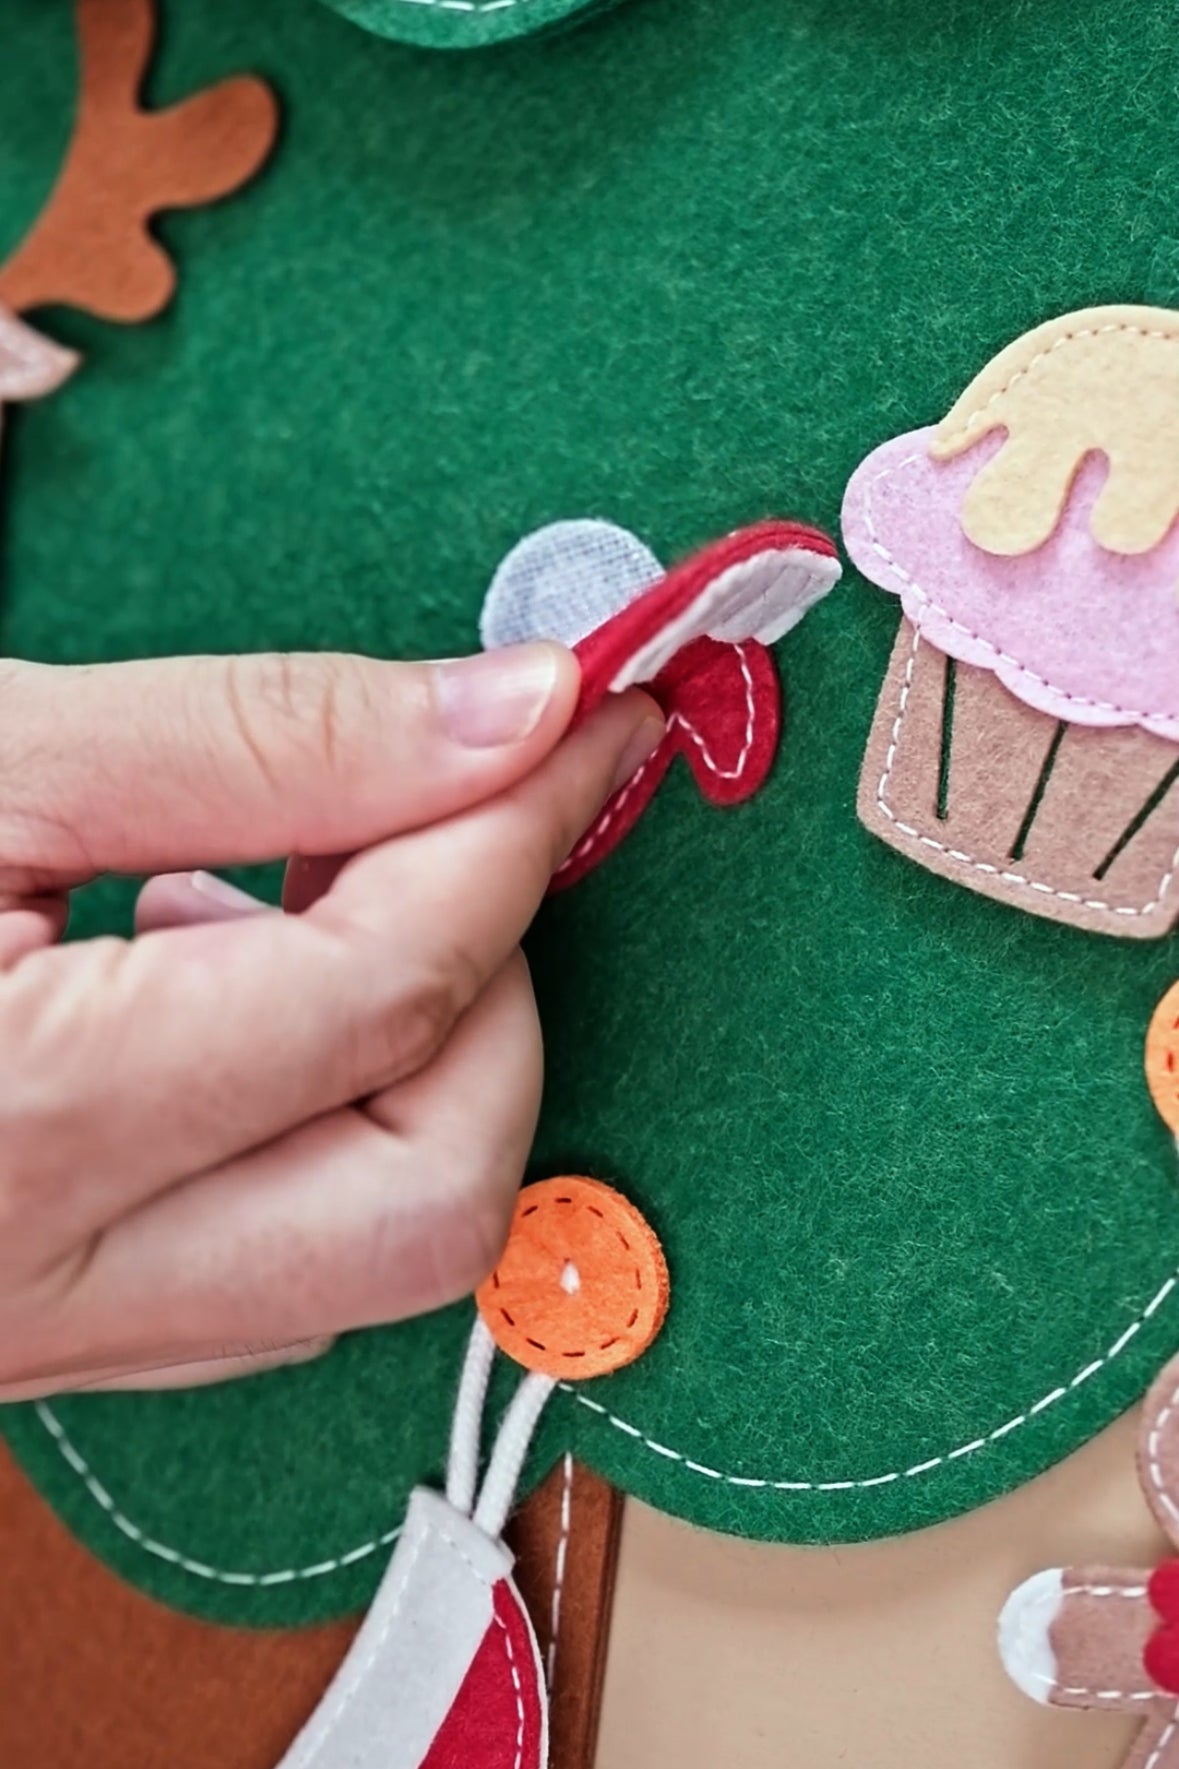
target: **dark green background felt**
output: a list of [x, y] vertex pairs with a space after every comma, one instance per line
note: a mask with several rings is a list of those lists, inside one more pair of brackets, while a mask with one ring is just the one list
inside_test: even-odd
[[[267, 71], [286, 96], [286, 134], [270, 174], [240, 201], [166, 224], [185, 270], [177, 306], [155, 325], [123, 332], [54, 313], [45, 322], [90, 358], [61, 396], [13, 417], [6, 437], [3, 638], [15, 653], [83, 660], [210, 647], [347, 646], [384, 654], [451, 653], [473, 642], [482, 590], [503, 550], [535, 523], [592, 512], [632, 526], [666, 556], [771, 510], [835, 526], [844, 483], [861, 456], [886, 436], [936, 418], [995, 348], [1045, 317], [1090, 302], [1175, 299], [1171, 0], [729, 0], [637, 0], [574, 31], [477, 57], [436, 57], [379, 41], [312, 0], [191, 0], [170, 6], [159, 98], [243, 65]], [[706, 808], [679, 767], [630, 841], [590, 881], [548, 906], [531, 942], [551, 1059], [536, 1171], [572, 1166], [618, 1179], [658, 1225], [674, 1274], [672, 1315], [650, 1355], [588, 1396], [662, 1444], [727, 1476], [856, 1483], [917, 1466], [1003, 1426], [1101, 1356], [1140, 1316], [1179, 1259], [1176, 1152], [1147, 1104], [1139, 1055], [1148, 1012], [1177, 969], [1175, 943], [1119, 943], [1022, 916], [930, 876], [868, 837], [853, 817], [859, 761], [897, 620], [896, 602], [850, 577], [780, 650], [789, 708], [784, 751], [762, 797], [733, 812]], [[190, 1396], [73, 1399], [54, 1409], [124, 1521], [112, 1519], [28, 1408], [9, 1409], [5, 1428], [22, 1462], [68, 1520], [118, 1569], [164, 1598], [213, 1616], [283, 1622], [358, 1606], [374, 1588], [381, 1554], [312, 1573], [396, 1526], [411, 1482], [438, 1472], [469, 1310], [351, 1339], [322, 1365]], [[1072, 1450], [1134, 1399], [1179, 1339], [1179, 1296], [1168, 1297], [1112, 1363], [990, 1446], [889, 1483], [829, 1492], [761, 1490], [700, 1474], [561, 1395], [543, 1425], [534, 1474], [565, 1445], [632, 1492], [705, 1525], [767, 1537], [844, 1540], [909, 1529], [981, 1503]], [[0, 0], [0, 219], [13, 238], [47, 183], [66, 128], [71, 56], [65, 0]], [[91, 898], [83, 929], [126, 914], [123, 888]], [[143, 1548], [128, 1526], [212, 1569], [203, 1576]]]
[[381, 36], [432, 48], [478, 48], [513, 39], [565, 28], [614, 3], [618, 0], [325, 0], [348, 19]]

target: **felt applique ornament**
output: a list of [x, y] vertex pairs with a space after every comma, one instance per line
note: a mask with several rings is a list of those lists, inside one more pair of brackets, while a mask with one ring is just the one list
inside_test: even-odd
[[[365, 1621], [323, 1700], [284, 1759], [282, 1769], [544, 1769], [548, 1761], [547, 1693], [536, 1635], [512, 1576], [513, 1556], [501, 1538], [536, 1424], [556, 1385], [616, 1371], [640, 1356], [661, 1328], [668, 1304], [668, 1274], [659, 1241], [638, 1211], [609, 1186], [585, 1177], [557, 1177], [528, 1186], [520, 1193], [510, 1239], [499, 1264], [480, 1291], [455, 1409], [445, 1493], [416, 1488], [394, 1554]], [[481, 1428], [496, 1347], [527, 1371], [503, 1417], [480, 1484]]]
[[154, 23], [153, 0], [77, 0], [76, 16], [81, 74], [76, 124], [67, 157], [48, 202], [20, 245], [0, 269], [0, 402], [34, 399], [55, 391], [76, 367], [79, 358], [30, 327], [19, 315], [44, 304], [64, 304], [109, 320], [129, 323], [151, 319], [167, 305], [177, 279], [170, 258], [149, 232], [150, 219], [163, 210], [207, 204], [233, 191], [257, 171], [273, 145], [278, 113], [270, 88], [253, 76], [234, 77], [160, 112], [141, 110], [136, 96], [150, 56]]
[[871, 580], [900, 597], [903, 618], [868, 743], [859, 793], [859, 816], [873, 833], [935, 872], [1020, 908], [1095, 931], [1146, 938], [1165, 934], [1179, 912], [1179, 313], [1130, 306], [1090, 309], [1048, 322], [999, 353], [936, 427], [897, 437], [868, 456], [849, 482], [843, 508], [843, 531], [850, 557]]
[[[1145, 1724], [1123, 1769], [1179, 1769], [1179, 1558], [1150, 1570], [1084, 1566], [1049, 1569], [1034, 1575], [1017, 1588], [1004, 1607], [999, 1626], [1000, 1653], [1007, 1671], [1018, 1686], [1039, 1703], [1060, 1707], [1111, 1709], [1142, 1715]], [[1145, 1399], [1139, 1431], [1136, 1469], [1146, 1502], [1165, 1535], [1179, 1548], [1179, 1356], [1166, 1364]], [[1179, 986], [1177, 982], [1159, 1001], [1147, 1033], [1145, 1059], [1147, 1084], [1157, 1109], [1179, 1145]]]
[[[855, 464], [885, 437], [937, 420], [1006, 338], [1107, 291], [1176, 306], [1169, 72], [1175, 9], [1165, 0], [997, 7], [650, 0], [609, 11], [559, 0], [346, 0], [347, 13], [408, 37], [455, 43], [586, 19], [493, 55], [428, 54], [375, 38], [321, 1], [159, 0], [167, 52], [147, 97], [162, 104], [233, 68], [264, 67], [280, 86], [291, 127], [256, 199], [175, 229], [215, 259], [115, 376], [86, 374], [19, 422], [0, 610], [5, 653], [54, 662], [309, 646], [399, 658], [469, 651], [484, 590], [508, 545], [553, 513], [606, 511], [663, 545], [725, 533], [755, 511], [794, 510], [829, 530]], [[855, 787], [901, 610], [893, 593], [835, 594], [781, 644], [789, 735], [758, 794], [723, 815], [700, 802], [687, 748], [637, 829], [594, 878], [549, 900], [527, 938], [548, 1059], [535, 1171], [584, 1171], [607, 1158], [657, 1200], [677, 1297], [661, 1340], [630, 1369], [553, 1397], [539, 1423], [513, 1533], [544, 1495], [558, 1528], [512, 1567], [548, 1671], [556, 1769], [590, 1769], [559, 1735], [563, 1705], [597, 1700], [574, 1574], [586, 1561], [585, 1469], [627, 1506], [598, 1762], [605, 1769], [866, 1765], [939, 1769], [970, 1739], [969, 1769], [1050, 1769], [1031, 1737], [1054, 1718], [957, 1655], [991, 1656], [996, 1592], [1036, 1567], [1084, 1556], [1016, 1547], [1059, 1493], [1060, 1533], [1075, 1540], [1090, 1467], [1116, 1466], [1116, 1420], [1179, 1345], [1174, 1152], [1133, 1088], [1144, 1010], [1166, 983], [1166, 940], [1097, 939], [954, 886], [869, 837], [854, 815]], [[414, 1484], [443, 1466], [469, 1311], [457, 1308], [349, 1336], [323, 1361], [176, 1395], [64, 1395], [3, 1409], [7, 1481], [0, 1490], [0, 1762], [46, 1769], [273, 1769], [316, 1707], [383, 1575]], [[52, 183], [72, 86], [71, 7], [15, 0], [0, 71], [0, 237], [14, 241]], [[1043, 757], [994, 856], [958, 836], [970, 681], [1013, 721], [1057, 721], [924, 630], [886, 801], [895, 810], [926, 664], [952, 663], [959, 690], [946, 804], [907, 790], [902, 821], [985, 865], [1132, 909], [1146, 903], [1009, 861]], [[964, 476], [946, 528], [973, 562], [1030, 571], [1057, 543], [1006, 557], [958, 513], [999, 432], [928, 470]], [[126, 931], [134, 888], [113, 879], [74, 906], [82, 937]], [[1078, 738], [1103, 747], [1146, 734], [1068, 718], [1052, 776]], [[1106, 1729], [1066, 1718], [1054, 1769], [1080, 1769], [1067, 1747]], [[1083, 817], [1108, 854], [1135, 812]], [[1121, 555], [1079, 522], [1086, 549], [1119, 572], [1146, 561]], [[942, 682], [935, 667], [930, 756], [941, 757]], [[1026, 772], [1022, 750], [1000, 744], [995, 779]], [[1100, 1548], [1114, 1562], [1150, 1563], [1146, 1549]]]
[[604, 807], [599, 817], [555, 875], [554, 888], [569, 887], [600, 863], [633, 829], [677, 754], [684, 756], [705, 799], [722, 806], [743, 802], [759, 789], [773, 765], [781, 729], [781, 690], [769, 647], [791, 630], [839, 580], [840, 568], [833, 543], [817, 530], [793, 522], [767, 521], [720, 539], [666, 571], [637, 537], [602, 520], [557, 522], [526, 537], [503, 559], [486, 596], [479, 630], [486, 648], [545, 636], [572, 644], [583, 666], [581, 713], [589, 711], [606, 693], [642, 683], [667, 714], [668, 731], [656, 751]]

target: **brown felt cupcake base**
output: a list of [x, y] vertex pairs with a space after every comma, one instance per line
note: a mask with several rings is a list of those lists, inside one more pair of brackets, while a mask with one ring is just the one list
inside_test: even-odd
[[949, 660], [903, 619], [874, 716], [860, 781], [859, 817], [872, 832], [934, 873], [1028, 912], [1121, 937], [1156, 938], [1166, 934], [1179, 916], [1179, 747], [1136, 728], [1096, 729], [1063, 723], [1018, 701], [989, 671]]
[[354, 1620], [294, 1631], [251, 1630], [216, 1626], [165, 1608], [117, 1578], [74, 1539], [0, 1449], [0, 1763], [32, 1769], [273, 1769], [327, 1687], [357, 1628]]
[[[0, 1445], [0, 1764], [23, 1769], [274, 1769], [326, 1690], [356, 1632], [359, 1618], [298, 1630], [257, 1630], [218, 1626], [169, 1609], [135, 1591], [89, 1554], [61, 1524]], [[531, 1611], [551, 1684], [551, 1769], [590, 1769], [594, 1755], [622, 1506], [621, 1494], [566, 1458], [513, 1519], [510, 1529], [519, 1586]]]

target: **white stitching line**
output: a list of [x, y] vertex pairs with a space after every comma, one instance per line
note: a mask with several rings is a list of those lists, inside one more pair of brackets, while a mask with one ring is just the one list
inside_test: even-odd
[[1090, 1596], [1098, 1598], [1123, 1598], [1139, 1600], [1147, 1596], [1149, 1588], [1145, 1585], [1103, 1586], [1086, 1584], [1064, 1587], [1063, 1596]]
[[1080, 893], [1064, 891], [1022, 874], [995, 866], [939, 841], [900, 819], [887, 802], [886, 793], [899, 748], [901, 732], [911, 690], [914, 666], [921, 641], [920, 625], [915, 624], [913, 639], [883, 772], [877, 787], [876, 800], [878, 808], [900, 832], [919, 844], [944, 854], [957, 863], [995, 877], [1008, 884], [1032, 890], [1084, 908], [1126, 918], [1150, 915], [1165, 902], [1179, 867], [1179, 845], [1156, 888], [1156, 896], [1147, 904], [1140, 906], [1113, 904], [1105, 900], [1085, 898]]
[[946, 439], [946, 444], [951, 445], [976, 427], [990, 408], [1006, 395], [1020, 380], [1030, 375], [1035, 368], [1058, 350], [1078, 340], [1118, 333], [1126, 333], [1141, 337], [1170, 342], [1179, 342], [1179, 333], [1158, 329], [1146, 329], [1127, 322], [1112, 322], [1103, 326], [1082, 328], [1061, 334], [1052, 344], [1043, 348], [1023, 367], [1015, 371], [1004, 385], [988, 398], [984, 405], [976, 409], [965, 422]]
[[401, 3], [423, 6], [469, 14], [490, 13], [511, 8], [520, 4], [526, 4], [528, 0], [401, 0]]
[[271, 1587], [324, 1576], [346, 1568], [393, 1544], [401, 1534], [401, 1526], [383, 1533], [341, 1555], [304, 1566], [286, 1568], [261, 1574], [221, 1569], [192, 1558], [147, 1535], [120, 1509], [91, 1469], [48, 1404], [40, 1401], [35, 1408], [37, 1416], [67, 1463], [83, 1482], [90, 1495], [124, 1536], [146, 1552], [199, 1578], [236, 1587]]
[[[1095, 1690], [1089, 1687], [1060, 1685], [1053, 1676], [1025, 1665], [1021, 1668], [1023, 1675], [1060, 1695], [1097, 1701], [1139, 1702], [1157, 1700], [1159, 1692], [1153, 1689], [1145, 1692], [1114, 1690]], [[1122, 1598], [1140, 1600], [1147, 1596], [1147, 1586], [1141, 1584], [1120, 1586], [1083, 1584], [1064, 1587], [1061, 1593], [1061, 1602], [1070, 1597], [1085, 1596], [1097, 1598]]]
[[1179, 1400], [1179, 1384], [1177, 1384], [1166, 1404], [1156, 1418], [1147, 1438], [1147, 1461], [1149, 1477], [1156, 1496], [1173, 1521], [1179, 1523], [1179, 1510], [1167, 1489], [1161, 1465], [1160, 1450], [1161, 1439]]
[[493, 1617], [497, 1626], [501, 1629], [514, 1690], [517, 1714], [517, 1725], [516, 1748], [513, 1769], [521, 1769], [523, 1757], [525, 1730], [525, 1713], [521, 1683], [510, 1635], [508, 1628], [493, 1607]]
[[571, 1453], [566, 1452], [563, 1459], [563, 1478], [560, 1517], [560, 1534], [556, 1554], [551, 1610], [550, 1639], [546, 1667], [546, 1678], [550, 1694], [553, 1690], [558, 1644], [560, 1632], [562, 1603], [571, 1521], [573, 1478], [573, 1459]]
[[896, 577], [913, 590], [923, 605], [939, 616], [955, 631], [984, 648], [995, 661], [1011, 665], [1032, 683], [1050, 690], [1069, 705], [1113, 713], [1135, 721], [1173, 723], [1176, 715], [1174, 709], [1151, 712], [1065, 691], [1049, 678], [1041, 675], [1013, 655], [997, 647], [983, 635], [959, 621], [909, 574], [879, 537], [873, 517], [872, 493], [875, 486], [906, 468], [921, 463], [925, 457], [915, 452], [901, 461], [882, 468], [869, 482], [864, 491], [862, 512], [871, 547]]
[[1157, 1689], [1142, 1691], [1096, 1690], [1086, 1687], [1063, 1687], [1054, 1685], [1060, 1695], [1097, 1702], [1140, 1703], [1158, 1702], [1160, 1693]]
[[[986, 1448], [1050, 1409], [1115, 1360], [1179, 1284], [1179, 1269], [1167, 1279], [1141, 1313], [1102, 1356], [1085, 1365], [1066, 1385], [1055, 1387], [1025, 1411], [985, 1435], [981, 1435], [945, 1453], [904, 1469], [867, 1478], [814, 1482], [731, 1475], [698, 1462], [644, 1435], [640, 1429], [566, 1383], [558, 1384], [579, 1403], [656, 1454], [696, 1474], [740, 1488], [806, 1493], [826, 1493], [868, 1489], [917, 1477]], [[395, 1539], [401, 1530], [393, 1530], [338, 1557], [307, 1567], [262, 1574], [229, 1573], [194, 1560], [148, 1537], [121, 1511], [95, 1477], [46, 1402], [38, 1402], [35, 1411], [70, 1467], [80, 1476], [91, 1495], [125, 1536], [147, 1551], [199, 1577], [235, 1585], [261, 1586], [281, 1584], [303, 1578], [320, 1577], [355, 1563]]]
[[639, 1429], [567, 1383], [558, 1385], [579, 1403], [656, 1454], [698, 1475], [730, 1485], [752, 1489], [812, 1494], [864, 1490], [915, 1478], [979, 1451], [1000, 1440], [1042, 1414], [1085, 1384], [1099, 1371], [1114, 1361], [1179, 1284], [1179, 1269], [1168, 1278], [1142, 1312], [1104, 1354], [1079, 1370], [1067, 1384], [1055, 1387], [1027, 1409], [985, 1435], [981, 1435], [945, 1453], [905, 1468], [870, 1477], [820, 1481], [778, 1479], [728, 1474], [688, 1458], [682, 1453], [645, 1436]]
[[[435, 1525], [436, 1532], [441, 1541], [457, 1555], [480, 1584], [489, 1592], [492, 1602], [492, 1619], [502, 1632], [506, 1656], [514, 1689], [517, 1717], [516, 1749], [513, 1769], [521, 1769], [524, 1748], [526, 1719], [521, 1682], [508, 1627], [495, 1609], [495, 1593], [501, 1579], [490, 1579], [445, 1529]], [[514, 1588], [509, 1586], [510, 1601], [518, 1602]]]
[[746, 654], [746, 646], [739, 642], [735, 647], [742, 676], [746, 700], [746, 723], [742, 747], [734, 768], [726, 770], [720, 767], [703, 737], [689, 721], [678, 714], [673, 714], [669, 724], [678, 724], [698, 747], [709, 771], [721, 780], [739, 780], [743, 776], [754, 741], [756, 712], [755, 689]]
[[1179, 1727], [1179, 1705], [1177, 1705], [1169, 1721], [1142, 1769], [1161, 1769], [1163, 1755]]
[[719, 780], [740, 780], [745, 772], [755, 735], [756, 709], [755, 690], [744, 644], [736, 644], [746, 699], [746, 724], [742, 748], [734, 768], [729, 770], [721, 769], [703, 737], [691, 723], [676, 711], [669, 719], [664, 739], [622, 790], [611, 799], [595, 823], [554, 874], [556, 878], [592, 852], [604, 836], [648, 771], [663, 754], [669, 737], [674, 729], [681, 728], [698, 747], [708, 770]]
[[667, 740], [666, 736], [623, 789], [610, 800], [596, 822], [553, 875], [558, 877], [591, 852], [605, 834], [630, 797], [638, 788], [645, 775], [662, 755], [666, 747]]

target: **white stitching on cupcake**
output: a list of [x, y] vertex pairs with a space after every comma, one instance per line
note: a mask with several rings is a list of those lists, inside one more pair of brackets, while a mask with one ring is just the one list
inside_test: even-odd
[[1135, 721], [1174, 722], [1174, 709], [1155, 712], [1121, 706], [1115, 703], [1063, 691], [1054, 681], [1039, 674], [1013, 655], [993, 645], [987, 638], [956, 619], [909, 574], [879, 538], [873, 517], [872, 492], [875, 486], [904, 469], [921, 463], [925, 457], [918, 452], [882, 469], [864, 489], [863, 516], [871, 547], [898, 579], [913, 590], [924, 606], [939, 616], [958, 633], [984, 647], [995, 661], [1012, 665], [1033, 684], [1050, 689], [1069, 705], [1113, 713]]
[[926, 835], [900, 819], [887, 802], [886, 794], [898, 750], [903, 722], [911, 689], [914, 666], [921, 639], [920, 627], [916, 626], [884, 769], [877, 787], [876, 800], [878, 808], [900, 832], [921, 845], [942, 853], [954, 861], [1018, 887], [1024, 887], [1086, 909], [1132, 918], [1151, 914], [1164, 903], [1179, 866], [1179, 845], [1159, 882], [1154, 899], [1142, 906], [1115, 905], [1103, 900], [1086, 898], [1079, 893], [1064, 891], [1020, 873], [1004, 870]]
[[1113, 322], [1099, 327], [1086, 327], [1061, 334], [1052, 344], [1042, 349], [1024, 366], [1016, 370], [1004, 385], [994, 393], [963, 422], [946, 441], [950, 445], [977, 427], [991, 406], [1006, 396], [1013, 386], [1032, 373], [1039, 363], [1045, 360], [1058, 350], [1076, 341], [1109, 334], [1126, 333], [1136, 336], [1171, 342], [1179, 342], [1179, 333], [1162, 329], [1148, 329], [1126, 322]]

